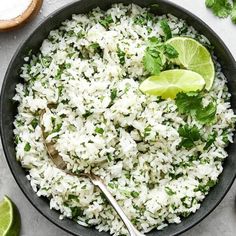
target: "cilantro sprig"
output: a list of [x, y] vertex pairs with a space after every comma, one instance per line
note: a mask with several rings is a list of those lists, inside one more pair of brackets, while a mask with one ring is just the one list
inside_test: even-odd
[[233, 0], [233, 4], [231, 3], [232, 1], [228, 0], [205, 0], [205, 3], [206, 7], [212, 10], [213, 14], [220, 18], [227, 18], [228, 16], [232, 16], [231, 17], [232, 22], [236, 24], [236, 1], [234, 0]]
[[206, 6], [212, 10], [215, 15], [221, 18], [225, 18], [229, 16], [231, 12], [232, 8], [232, 7], [231, 3], [227, 0], [206, 0], [205, 2]]
[[236, 0], [233, 1], [233, 6], [231, 14], [231, 19], [234, 24], [236, 24]]
[[146, 70], [147, 71], [152, 75], [159, 75], [161, 71], [162, 70], [163, 70], [169, 61], [169, 59], [177, 58], [178, 57], [178, 53], [174, 47], [170, 45], [165, 43], [161, 43], [156, 37], [150, 37], [148, 43], [147, 48], [146, 48], [143, 60], [144, 66]]
[[177, 94], [175, 102], [179, 112], [182, 114], [192, 115], [198, 121], [203, 124], [211, 124], [215, 122], [216, 118], [216, 108], [217, 110], [216, 104], [214, 101], [209, 103], [207, 106], [204, 106], [202, 101], [203, 97], [201, 93], [197, 92], [190, 92], [188, 93], [181, 93]]

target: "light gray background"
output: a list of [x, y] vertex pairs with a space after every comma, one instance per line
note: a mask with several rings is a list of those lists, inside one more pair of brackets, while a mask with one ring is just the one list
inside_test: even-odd
[[[22, 217], [22, 229], [21, 236], [69, 236], [69, 234], [59, 229], [42, 216], [28, 201], [20, 190], [13, 178], [8, 167], [0, 143], [0, 200], [6, 194], [15, 202], [19, 209]], [[182, 234], [182, 236], [196, 236], [200, 235], [205, 236], [232, 236], [236, 235], [236, 184], [235, 182], [231, 189], [225, 198], [215, 211], [208, 216], [205, 220], [190, 230], [186, 233]], [[44, 0], [42, 9], [36, 19], [23, 28], [12, 32], [4, 33], [0, 33], [0, 84], [2, 84], [4, 75], [10, 60], [18, 46], [47, 15], [56, 9], [72, 1], [73, 0]], [[186, 8], [198, 16], [217, 32], [229, 48], [236, 59], [236, 26], [231, 23], [230, 19], [220, 20], [214, 17], [209, 10], [205, 9], [204, 0], [171, 0], [174, 2]]]

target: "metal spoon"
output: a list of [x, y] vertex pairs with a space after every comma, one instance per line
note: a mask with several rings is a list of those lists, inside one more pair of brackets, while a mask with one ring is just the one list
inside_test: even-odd
[[68, 174], [79, 177], [84, 177], [89, 178], [92, 183], [96, 186], [98, 186], [112, 206], [118, 214], [126, 226], [131, 236], [144, 236], [144, 234], [140, 233], [134, 226], [125, 214], [124, 212], [110, 192], [100, 177], [96, 175], [91, 172], [89, 174], [87, 173], [76, 174], [71, 172], [72, 171], [67, 170], [67, 165], [59, 154], [59, 153], [55, 147], [53, 142], [47, 142], [46, 140], [46, 136], [44, 131], [44, 127], [42, 123], [42, 119], [45, 112], [45, 110], [42, 110], [40, 117], [40, 124], [42, 131], [43, 141], [48, 154], [55, 166], [63, 171]]

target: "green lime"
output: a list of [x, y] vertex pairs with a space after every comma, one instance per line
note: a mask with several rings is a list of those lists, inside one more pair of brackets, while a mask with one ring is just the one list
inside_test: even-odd
[[177, 50], [179, 54], [178, 58], [173, 60], [173, 62], [179, 65], [183, 68], [186, 69], [191, 70], [200, 74], [204, 78], [206, 83], [205, 87], [208, 91], [211, 88], [214, 81], [215, 75], [215, 70], [211, 55], [207, 49], [201, 44], [195, 40], [191, 38], [183, 37], [175, 37], [171, 39], [166, 42], [171, 45]]
[[3, 200], [0, 203], [0, 235], [3, 236], [19, 236], [21, 226], [20, 215], [18, 210], [14, 203], [7, 197], [5, 196]]
[[169, 70], [161, 72], [160, 75], [156, 76], [152, 76], [148, 78], [142, 82], [139, 88], [142, 92], [151, 95], [160, 96], [165, 99], [170, 98], [174, 99], [179, 92], [188, 92], [193, 91], [202, 90], [205, 84], [205, 81], [201, 75], [197, 73], [190, 70], [178, 69], [172, 69], [174, 70]]

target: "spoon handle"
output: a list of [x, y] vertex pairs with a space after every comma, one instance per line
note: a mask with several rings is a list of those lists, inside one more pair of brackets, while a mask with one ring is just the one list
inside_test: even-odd
[[93, 174], [91, 174], [88, 176], [93, 184], [99, 187], [113, 207], [120, 217], [126, 226], [130, 234], [130, 236], [144, 236], [144, 234], [140, 233], [134, 226], [125, 214], [121, 207], [119, 206], [117, 202], [108, 189], [101, 179], [97, 176]]

